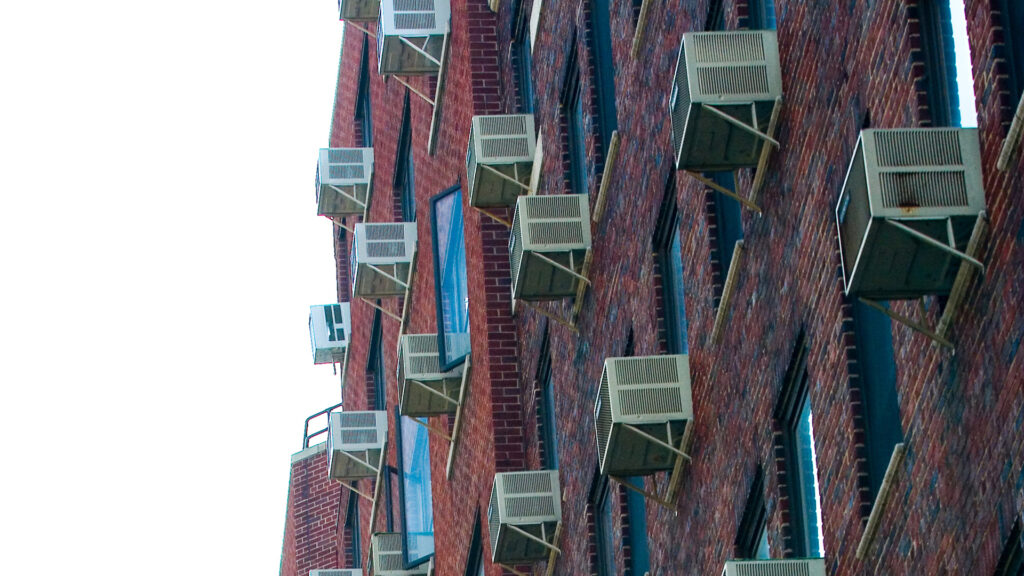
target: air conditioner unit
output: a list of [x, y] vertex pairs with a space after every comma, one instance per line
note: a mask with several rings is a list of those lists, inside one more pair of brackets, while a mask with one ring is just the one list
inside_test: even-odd
[[425, 562], [412, 569], [405, 570], [402, 546], [403, 538], [401, 533], [373, 533], [371, 537], [371, 571], [376, 576], [403, 576], [426, 575], [429, 563]]
[[722, 576], [825, 576], [825, 568], [824, 559], [819, 558], [803, 559], [743, 560], [732, 560], [726, 561]]
[[949, 294], [960, 265], [960, 259], [903, 229], [900, 225], [961, 251], [965, 249], [977, 219], [985, 206], [977, 129], [949, 128], [914, 128], [908, 129], [865, 130], [861, 132], [836, 210], [846, 293], [873, 299], [888, 300], [916, 298], [928, 294]]
[[415, 223], [359, 223], [355, 225], [353, 252], [355, 256], [355, 262], [353, 278], [353, 294], [358, 297], [381, 297], [403, 295], [406, 288], [396, 280], [407, 282], [413, 255], [416, 249], [417, 235]]
[[370, 201], [374, 160], [372, 148], [329, 148], [320, 150], [317, 171], [317, 197], [318, 215], [343, 217], [353, 215], [362, 216]]
[[557, 470], [496, 473], [488, 510], [488, 523], [493, 562], [511, 565], [548, 559], [550, 549], [510, 528], [514, 526], [518, 529], [550, 542], [561, 517], [559, 477]]
[[361, 569], [322, 569], [320, 570], [312, 570], [309, 572], [309, 576], [363, 576], [363, 573]]
[[[403, 335], [400, 340], [398, 354], [398, 381], [400, 389], [400, 414], [415, 417], [454, 413], [456, 406], [442, 398], [439, 394], [456, 399], [459, 395], [462, 380], [463, 364], [448, 372], [440, 372], [440, 367], [437, 334], [419, 334], [417, 335]], [[436, 392], [427, 391], [420, 384], [425, 385]], [[421, 384], [412, 383], [413, 379]]]
[[376, 477], [377, 472], [366, 464], [377, 466], [387, 435], [387, 411], [341, 411], [329, 413], [328, 450], [329, 477], [334, 480], [345, 481]]
[[378, 18], [380, 9], [380, 0], [338, 0], [339, 19], [356, 22], [373, 22]]
[[513, 297], [529, 301], [559, 299], [575, 294], [579, 279], [560, 267], [553, 265], [551, 261], [580, 273], [587, 250], [591, 247], [590, 214], [587, 194], [570, 194], [565, 195], [524, 196], [518, 197], [509, 244]]
[[334, 304], [310, 306], [309, 326], [314, 358], [314, 364], [334, 363], [342, 360], [349, 341], [350, 328], [351, 324], [349, 302]]
[[762, 132], [766, 132], [776, 100], [782, 93], [777, 37], [775, 31], [718, 31], [685, 33], [680, 46], [670, 98], [673, 144], [678, 169], [701, 171], [726, 171], [757, 166], [765, 141], [703, 106], [708, 106]]
[[[472, 119], [466, 163], [471, 206], [478, 207], [512, 206], [520, 195], [526, 194], [529, 185], [536, 145], [534, 129], [534, 118], [532, 114], [476, 116]], [[499, 171], [504, 177], [494, 173]]]
[[[381, 0], [377, 36], [378, 72], [383, 75], [431, 75], [440, 72], [437, 62], [441, 60], [445, 37], [449, 30], [451, 8], [449, 0]], [[427, 58], [423, 53], [429, 54], [431, 58]]]
[[621, 476], [649, 475], [659, 471], [670, 470], [675, 466], [676, 453], [636, 432], [637, 429], [677, 448], [687, 424], [693, 420], [692, 400], [688, 359], [688, 355], [661, 355], [663, 356], [607, 358], [602, 372], [594, 414], [600, 470], [602, 474]]

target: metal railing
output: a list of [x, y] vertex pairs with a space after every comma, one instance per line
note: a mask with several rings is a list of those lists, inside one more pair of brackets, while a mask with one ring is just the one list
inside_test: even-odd
[[[329, 428], [329, 414], [335, 410], [342, 407], [342, 403], [338, 403], [320, 411], [306, 418], [304, 424], [303, 445], [303, 449], [310, 447], [310, 440], [320, 435], [328, 432]], [[309, 432], [310, 422], [316, 418], [324, 415], [328, 415], [328, 425], [323, 428], [312, 433]]]

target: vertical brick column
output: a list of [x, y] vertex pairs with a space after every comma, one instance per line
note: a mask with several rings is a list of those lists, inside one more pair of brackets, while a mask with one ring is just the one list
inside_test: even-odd
[[319, 444], [292, 456], [285, 530], [280, 576], [307, 576], [310, 570], [339, 568], [342, 554], [342, 523], [339, 519], [342, 499], [342, 484], [328, 480], [326, 444]]

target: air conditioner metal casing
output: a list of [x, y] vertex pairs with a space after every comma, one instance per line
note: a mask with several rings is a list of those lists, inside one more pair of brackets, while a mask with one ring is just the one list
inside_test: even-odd
[[806, 559], [782, 559], [760, 560], [727, 560], [721, 576], [825, 576], [825, 569], [824, 558], [808, 558]]
[[428, 561], [414, 568], [406, 570], [404, 566], [404, 561], [402, 548], [403, 542], [403, 537], [401, 533], [394, 532], [390, 533], [375, 533], [371, 535], [371, 571], [376, 576], [403, 576], [426, 575], [428, 571]]
[[439, 73], [439, 66], [404, 42], [403, 38], [421, 48], [436, 60], [441, 60], [445, 36], [449, 30], [451, 9], [449, 0], [381, 0], [377, 31], [378, 72], [383, 75], [390, 74], [406, 76], [417, 75], [431, 75]]
[[400, 338], [398, 354], [398, 381], [400, 389], [399, 409], [401, 414], [414, 417], [453, 414], [455, 410], [455, 405], [411, 382], [415, 380], [451, 398], [458, 398], [461, 386], [464, 365], [460, 365], [448, 372], [440, 372], [440, 364], [437, 334], [418, 334], [416, 335], [404, 335]]
[[579, 278], [536, 256], [542, 255], [580, 273], [587, 250], [591, 247], [589, 197], [585, 194], [569, 194], [565, 195], [520, 196], [517, 200], [509, 246], [513, 297], [531, 301], [559, 299], [575, 295]]
[[343, 217], [347, 216], [364, 215], [365, 207], [338, 193], [338, 188], [368, 206], [371, 199], [374, 157], [372, 148], [320, 148], [317, 170], [316, 186], [317, 196], [317, 215]]
[[328, 440], [328, 458], [329, 478], [341, 481], [357, 480], [363, 478], [373, 478], [377, 475], [376, 471], [366, 466], [363, 462], [376, 466], [379, 461], [387, 436], [387, 411], [340, 411], [329, 413]]
[[508, 527], [514, 526], [539, 538], [544, 534], [550, 541], [561, 518], [561, 492], [557, 470], [544, 471], [509, 472], [495, 474], [488, 511], [488, 523], [493, 562], [511, 565], [548, 559], [550, 549]]
[[309, 576], [363, 576], [363, 573], [361, 569], [320, 569], [318, 570], [312, 570], [309, 572]]
[[526, 194], [527, 190], [482, 167], [486, 166], [503, 174], [528, 186], [532, 172], [536, 145], [533, 114], [516, 114], [510, 115], [473, 116], [467, 153], [467, 179], [470, 196], [470, 205], [476, 207], [513, 206], [520, 195]]
[[[678, 454], [643, 437], [623, 426], [627, 424], [678, 447], [686, 427], [693, 419], [692, 397], [687, 354], [642, 357], [609, 358], [605, 361], [594, 411], [594, 417], [600, 469], [601, 473], [619, 476], [640, 476], [673, 469]], [[667, 436], [671, 429], [671, 443]]]
[[906, 129], [871, 129], [861, 131], [836, 209], [844, 283], [846, 294], [881, 300], [911, 299], [930, 294], [942, 295], [950, 292], [961, 261], [947, 252], [916, 239], [886, 221], [893, 220], [944, 243], [949, 244], [950, 223], [957, 250], [964, 251], [977, 219], [985, 207], [978, 132], [972, 128], [910, 128]]
[[351, 332], [350, 304], [346, 302], [337, 304], [315, 305], [310, 307], [309, 325], [311, 341], [313, 350], [314, 364], [325, 364], [337, 362], [343, 360]]
[[374, 266], [394, 277], [404, 281], [408, 278], [413, 255], [416, 249], [417, 238], [416, 223], [357, 223], [354, 228], [353, 263], [353, 295], [366, 298], [404, 295], [405, 287], [370, 266]]
[[379, 16], [380, 6], [380, 0], [338, 0], [339, 19], [355, 22], [373, 22], [377, 20]]
[[677, 168], [698, 171], [731, 171], [739, 168], [756, 166], [766, 142], [702, 107], [707, 104], [762, 132], [766, 131], [777, 98], [783, 96], [777, 37], [775, 31], [753, 31], [721, 31], [684, 33], [680, 46], [669, 104], [671, 113], [673, 146]]

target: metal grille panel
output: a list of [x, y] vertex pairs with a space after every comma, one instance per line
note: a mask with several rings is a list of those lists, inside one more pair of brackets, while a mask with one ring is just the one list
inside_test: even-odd
[[697, 71], [698, 88], [702, 95], [766, 95], [770, 93], [767, 65], [732, 65], [731, 66], [699, 67]]
[[432, 12], [434, 11], [434, 5], [433, 0], [393, 0], [393, 7], [396, 12], [407, 11]]
[[496, 549], [500, 526], [501, 521], [498, 503], [497, 488], [497, 483], [493, 484], [488, 510], [488, 519], [489, 535], [492, 555]]
[[339, 412], [339, 417], [340, 425], [344, 428], [355, 428], [374, 427], [376, 424], [376, 415], [372, 412]]
[[506, 496], [506, 509], [509, 519], [521, 517], [552, 516], [555, 512], [551, 494], [545, 494], [543, 495], [538, 495], [511, 497]]
[[360, 179], [364, 178], [364, 170], [362, 164], [334, 164], [329, 167], [329, 179]]
[[517, 137], [512, 136], [508, 137], [503, 137], [481, 138], [481, 148], [482, 156], [486, 158], [503, 157], [524, 157], [528, 155], [529, 151], [529, 141], [527, 137], [523, 136]]
[[406, 247], [404, 241], [390, 242], [374, 242], [368, 241], [366, 244], [366, 253], [369, 258], [401, 258], [406, 256]]
[[433, 13], [396, 13], [394, 17], [395, 27], [396, 30], [429, 30], [435, 28], [435, 17]]
[[525, 117], [521, 115], [498, 115], [478, 117], [481, 137], [496, 136], [504, 136], [527, 135], [527, 129]]
[[364, 228], [366, 240], [370, 241], [377, 240], [403, 240], [404, 236], [404, 226], [401, 224], [366, 224]]
[[598, 446], [599, 466], [603, 469], [612, 428], [612, 413], [610, 397], [609, 384], [607, 376], [607, 371], [603, 370], [602, 373], [599, 391], [599, 403], [596, 408], [595, 419], [596, 431]]
[[541, 473], [534, 473], [527, 472], [523, 473], [506, 473], [501, 476], [502, 483], [502, 487], [506, 495], [545, 493], [550, 493], [552, 489], [551, 480], [551, 476], [547, 472]]
[[526, 216], [530, 219], [578, 218], [582, 215], [579, 201], [580, 195], [570, 194], [569, 195], [547, 196], [536, 196], [520, 199], [526, 212]]
[[879, 173], [880, 190], [883, 204], [886, 208], [945, 207], [968, 207], [968, 191], [964, 171], [930, 171], [908, 173], [890, 172]]
[[683, 410], [683, 401], [679, 387], [652, 388], [647, 386], [642, 387], [619, 389], [618, 394], [620, 412], [624, 415], [649, 415], [677, 413]]
[[424, 374], [436, 374], [440, 373], [440, 367], [437, 353], [429, 354], [410, 355], [408, 360], [409, 368], [409, 377], [413, 377]]
[[691, 101], [684, 49], [685, 44], [681, 43], [675, 74], [674, 85], [670, 101], [674, 149], [678, 157], [687, 125]]
[[694, 58], [697, 63], [721, 63], [763, 61], [766, 57], [761, 32], [743, 33], [733, 33], [728, 34], [713, 33], [705, 34], [695, 34], [693, 40]]
[[878, 165], [882, 167], [923, 166], [959, 166], [963, 164], [958, 130], [887, 130], [874, 132]]
[[332, 164], [347, 164], [362, 163], [363, 159], [362, 149], [328, 149], [328, 162]]
[[754, 561], [752, 562], [737, 562], [732, 565], [733, 570], [731, 575], [740, 576], [810, 576], [811, 573], [808, 561], [783, 562], [779, 561], [768, 561], [758, 562]]
[[469, 190], [471, 197], [474, 185], [477, 161], [475, 152], [474, 139], [475, 123], [471, 122], [470, 131], [466, 161]]
[[556, 221], [554, 222], [530, 222], [528, 226], [531, 243], [536, 244], [563, 244], [578, 245], [584, 242], [584, 235], [582, 223], [578, 221]]
[[419, 335], [408, 335], [404, 336], [406, 349], [411, 354], [438, 354], [437, 344], [438, 342], [435, 334], [421, 334]]
[[364, 429], [348, 429], [340, 431], [340, 439], [343, 445], [358, 444], [374, 444], [378, 443], [378, 436], [375, 428], [368, 428]]
[[513, 282], [513, 293], [515, 290], [515, 284], [519, 277], [519, 272], [522, 261], [523, 242], [521, 226], [522, 227], [519, 211], [517, 210], [514, 217], [512, 232], [510, 235], [509, 246], [511, 274]]
[[630, 358], [615, 359], [612, 363], [617, 383], [620, 385], [663, 384], [678, 383], [680, 378], [677, 362], [674, 356], [666, 356], [664, 357]]

